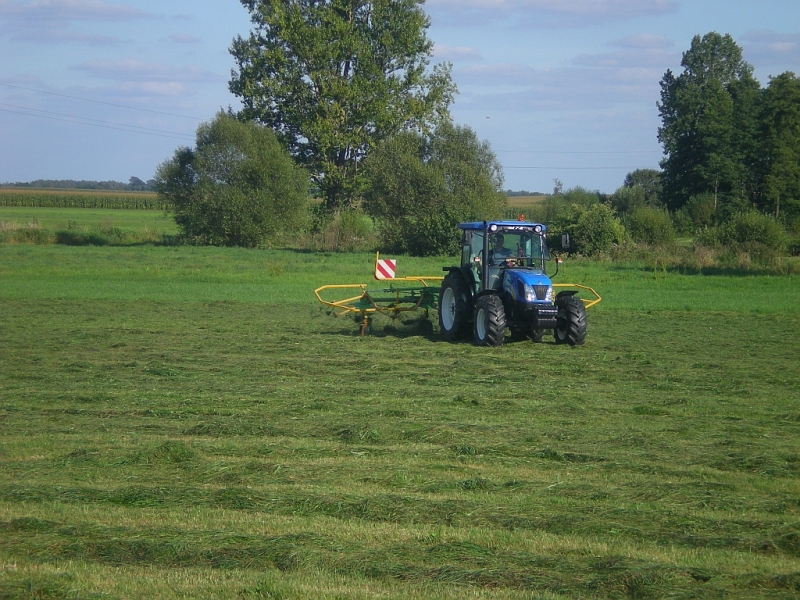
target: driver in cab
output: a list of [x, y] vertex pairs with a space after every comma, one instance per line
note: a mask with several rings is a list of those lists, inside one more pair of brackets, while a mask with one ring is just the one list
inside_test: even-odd
[[512, 256], [512, 251], [504, 246], [504, 236], [501, 234], [497, 234], [494, 238], [493, 250], [489, 253], [489, 264], [494, 265], [501, 265], [504, 261]]

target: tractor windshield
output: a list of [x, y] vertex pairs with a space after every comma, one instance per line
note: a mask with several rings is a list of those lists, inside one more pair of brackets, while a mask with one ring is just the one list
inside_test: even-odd
[[502, 228], [490, 234], [489, 253], [489, 265], [500, 265], [504, 263], [512, 263], [512, 266], [534, 268], [544, 271], [544, 261], [550, 258], [544, 238], [542, 234], [529, 229], [515, 227], [511, 228]]

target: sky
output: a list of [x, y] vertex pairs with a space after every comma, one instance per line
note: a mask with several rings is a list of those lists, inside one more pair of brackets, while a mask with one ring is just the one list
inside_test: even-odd
[[[455, 123], [473, 128], [481, 139], [488, 141], [503, 166], [506, 189], [551, 192], [558, 179], [566, 189], [579, 186], [609, 194], [621, 186], [627, 173], [638, 168], [657, 168], [663, 153], [657, 139], [659, 83], [667, 69], [679, 74], [681, 58], [695, 36], [714, 31], [734, 37], [763, 87], [774, 76], [789, 70], [800, 75], [800, 0], [427, 0], [424, 6], [432, 21], [427, 35], [435, 43], [431, 63], [450, 62], [459, 92], [450, 110]], [[219, 109], [241, 107], [227, 87], [235, 63], [228, 50], [236, 35], [246, 37], [251, 28], [248, 12], [237, 0], [0, 0], [0, 182], [21, 182], [42, 179], [108, 180], [127, 182], [133, 176], [146, 180], [181, 146], [193, 146], [197, 124], [210, 120]]]

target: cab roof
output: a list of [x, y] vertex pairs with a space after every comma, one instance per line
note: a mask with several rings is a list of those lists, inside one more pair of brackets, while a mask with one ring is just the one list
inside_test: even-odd
[[468, 222], [459, 224], [457, 228], [464, 230], [482, 231], [487, 230], [491, 231], [492, 226], [496, 226], [496, 228], [517, 227], [531, 228], [532, 229], [538, 226], [541, 232], [545, 232], [547, 228], [544, 224], [511, 220], [499, 220], [497, 221], [486, 221]]

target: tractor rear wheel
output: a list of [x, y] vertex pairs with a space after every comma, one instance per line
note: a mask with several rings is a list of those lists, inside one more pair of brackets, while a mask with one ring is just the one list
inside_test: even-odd
[[470, 315], [470, 294], [465, 281], [459, 273], [450, 272], [444, 279], [440, 290], [439, 307], [439, 322], [441, 334], [446, 341], [455, 341], [465, 336], [468, 330]]
[[567, 296], [562, 298], [558, 299], [557, 304], [558, 309], [557, 318], [557, 323], [554, 332], [555, 342], [561, 344], [566, 343], [573, 346], [578, 345], [582, 345], [585, 341], [586, 333], [587, 329], [585, 308], [581, 299], [575, 296]]
[[488, 295], [482, 296], [477, 300], [476, 304], [474, 320], [474, 343], [480, 346], [499, 346], [504, 343], [506, 324], [506, 319], [505, 310], [502, 301], [498, 295]]

